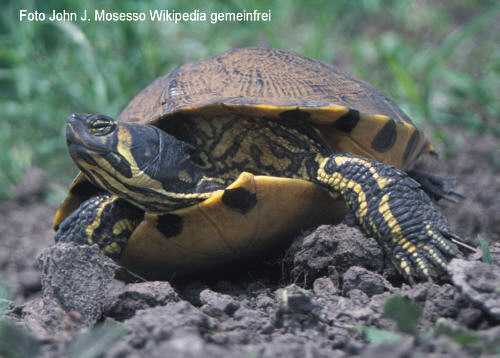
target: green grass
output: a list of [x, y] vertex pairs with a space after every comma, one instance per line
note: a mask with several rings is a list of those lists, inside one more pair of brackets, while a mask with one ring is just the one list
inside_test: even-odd
[[[448, 138], [443, 127], [456, 125], [473, 134], [488, 131], [498, 134], [500, 71], [498, 27], [499, 7], [494, 1], [461, 0], [449, 5], [445, 2], [403, 2], [395, 0], [333, 1], [314, 1], [314, 8], [309, 1], [300, 0], [292, 2], [281, 0], [270, 2], [262, 0], [192, 1], [88, 1], [64, 0], [40, 1], [6, 1], [0, 14], [0, 114], [0, 199], [7, 199], [27, 167], [38, 166], [49, 173], [53, 190], [62, 192], [77, 170], [66, 152], [64, 136], [65, 117], [72, 112], [104, 113], [115, 117], [134, 94], [156, 77], [187, 61], [200, 59], [232, 47], [267, 46], [289, 49], [335, 64], [358, 75], [389, 95], [439, 144], [451, 153], [464, 140], [459, 137]], [[151, 9], [171, 9], [188, 12], [198, 9], [204, 12], [253, 10], [272, 11], [272, 21], [268, 23], [225, 24], [193, 23], [174, 24], [155, 22], [130, 23], [124, 22], [82, 23], [18, 22], [19, 11], [22, 7], [48, 13], [51, 9], [73, 11], [103, 9], [111, 11], [147, 11]]]
[[95, 358], [102, 357], [109, 349], [115, 343], [124, 337], [128, 331], [126, 327], [118, 323], [103, 323], [95, 326], [90, 330], [75, 335], [68, 347], [68, 356], [74, 358]]
[[[426, 331], [419, 330], [418, 326], [421, 318], [422, 309], [418, 303], [410, 301], [397, 294], [389, 297], [386, 301], [384, 307], [383, 317], [395, 321], [397, 328], [396, 332], [365, 326], [358, 327], [357, 331], [361, 332], [369, 343], [380, 344], [386, 343], [399, 342], [403, 340], [405, 334], [410, 335], [414, 337], [413, 344], [418, 345], [427, 342], [433, 338], [444, 337], [450, 342], [453, 342], [463, 347], [473, 347], [479, 349], [481, 353], [500, 353], [500, 344], [483, 337], [476, 332], [465, 329], [451, 328], [446, 319], [442, 317], [437, 320], [434, 328], [430, 330]], [[444, 347], [448, 344], [438, 343]]]
[[480, 235], [478, 235], [478, 240], [480, 244], [482, 255], [481, 259], [483, 263], [493, 265], [493, 263], [492, 259], [487, 240]]

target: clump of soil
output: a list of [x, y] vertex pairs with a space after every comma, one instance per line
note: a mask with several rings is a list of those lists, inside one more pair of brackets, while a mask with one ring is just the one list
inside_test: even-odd
[[[60, 243], [44, 250], [39, 258], [43, 287], [43, 295], [23, 305], [11, 305], [7, 313], [10, 320], [23, 324], [40, 345], [41, 353], [47, 356], [68, 354], [81, 336], [78, 332], [92, 329], [98, 321], [107, 323], [120, 322], [124, 333], [120, 341], [111, 340], [103, 353], [108, 357], [160, 356], [177, 357], [244, 357], [248, 355], [262, 357], [283, 357], [368, 355], [379, 346], [368, 342], [362, 332], [364, 326], [398, 333], [395, 322], [384, 317], [384, 305], [395, 293], [422, 306], [419, 331], [422, 337], [441, 321], [440, 328], [455, 332], [476, 329], [476, 338], [484, 343], [478, 347], [462, 347], [435, 335], [422, 340], [415, 335], [398, 332], [401, 342], [390, 347], [406, 355], [414, 351], [424, 354], [435, 353], [468, 356], [490, 351], [500, 337], [500, 265], [500, 244], [493, 247], [494, 266], [479, 262], [454, 259], [449, 265], [451, 284], [422, 283], [411, 287], [389, 279], [392, 270], [384, 271], [383, 255], [367, 238], [369, 249], [359, 244], [363, 237], [356, 228], [338, 226], [321, 226], [308, 235], [297, 239], [288, 252], [288, 273], [293, 278], [305, 277], [303, 284], [271, 282], [265, 277], [250, 280], [246, 276], [237, 281], [224, 280], [124, 283], [114, 281], [114, 272], [119, 269], [114, 262], [102, 255], [97, 247]], [[315, 254], [326, 248], [325, 254], [318, 260]], [[362, 262], [361, 257], [368, 251], [369, 259]]]
[[[439, 283], [420, 283], [412, 287], [403, 283], [374, 240], [366, 237], [357, 229], [343, 224], [320, 226], [296, 238], [286, 253], [282, 252], [279, 264], [239, 271], [238, 276], [219, 273], [207, 277], [180, 281], [124, 283], [113, 278], [117, 266], [94, 247], [80, 247], [70, 244], [54, 244], [51, 223], [55, 208], [40, 203], [20, 204], [12, 202], [0, 205], [0, 270], [2, 278], [14, 295], [5, 312], [7, 320], [20, 324], [29, 332], [31, 345], [42, 356], [66, 356], [80, 350], [92, 349], [99, 341], [106, 357], [164, 356], [173, 357], [302, 357], [387, 356], [388, 352], [395, 356], [409, 356], [416, 354], [471, 356], [494, 352], [500, 339], [500, 245], [491, 241], [500, 240], [499, 215], [500, 169], [493, 165], [492, 153], [497, 149], [493, 138], [486, 137], [474, 141], [452, 161], [440, 164], [426, 163], [434, 173], [457, 176], [460, 183], [458, 188], [467, 198], [461, 203], [448, 205], [443, 209], [451, 225], [460, 236], [473, 240], [479, 232], [489, 240], [494, 266], [481, 263], [477, 254], [467, 260], [455, 259], [449, 265], [450, 280]], [[422, 311], [417, 335], [404, 333], [394, 321], [383, 316], [385, 302], [395, 294], [420, 305]], [[400, 342], [369, 343], [365, 328], [397, 332]], [[448, 337], [454, 333], [466, 331], [475, 336], [475, 345], [458, 344]], [[425, 334], [433, 330], [450, 334]]]

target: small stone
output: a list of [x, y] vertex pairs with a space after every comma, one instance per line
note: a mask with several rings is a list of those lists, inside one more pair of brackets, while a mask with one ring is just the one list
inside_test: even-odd
[[192, 304], [196, 306], [201, 306], [202, 304], [201, 300], [200, 299], [200, 293], [204, 290], [208, 288], [206, 284], [199, 282], [194, 281], [196, 282], [191, 282], [185, 286], [180, 289], [180, 291], [183, 297]]
[[478, 262], [468, 261], [460, 259], [453, 259], [448, 267], [454, 285], [458, 287], [469, 301], [480, 308], [490, 317], [496, 322], [500, 322], [500, 271], [497, 266]]
[[398, 357], [411, 357], [414, 348], [410, 341], [406, 340], [405, 342], [387, 343], [381, 343], [377, 344], [373, 343], [368, 345], [364, 350], [361, 355], [361, 357], [366, 358], [375, 358]]
[[91, 326], [96, 323], [103, 313], [103, 304], [110, 285], [114, 278], [118, 265], [109, 258], [103, 255], [97, 245], [90, 246], [86, 245], [79, 246], [71, 243], [57, 243], [42, 252], [37, 259], [40, 267], [43, 292], [43, 300], [48, 310], [51, 305], [60, 306], [65, 312], [76, 311], [82, 315], [82, 323], [87, 326]]
[[206, 289], [200, 292], [200, 301], [203, 305], [207, 305], [211, 307], [215, 308], [229, 315], [231, 315], [240, 307], [239, 303], [234, 300], [231, 296], [213, 291], [209, 289]]
[[235, 323], [234, 321], [232, 325], [232, 329], [240, 328], [251, 332], [255, 331], [259, 331], [266, 328], [270, 321], [270, 316], [263, 312], [258, 310], [254, 310], [242, 307], [235, 312], [233, 316]]
[[422, 309], [420, 323], [420, 328], [425, 331], [434, 328], [436, 321], [440, 318], [448, 318], [455, 320], [458, 314], [469, 305], [463, 296], [455, 286], [448, 284], [439, 285], [434, 283], [424, 282], [411, 286], [405, 285], [399, 292], [399, 294], [410, 301], [417, 303]]
[[362, 266], [368, 269], [378, 271], [382, 269], [384, 265], [384, 256], [377, 242], [372, 238], [366, 237], [356, 228], [348, 226], [344, 224], [338, 225], [322, 225], [305, 237], [300, 237], [293, 242], [288, 252], [286, 262], [292, 261], [290, 273], [292, 279], [296, 282], [303, 280], [307, 283], [312, 283], [315, 278], [327, 275], [330, 267], [335, 267], [338, 272], [342, 273], [352, 266]]
[[369, 304], [370, 300], [367, 294], [364, 292], [358, 289], [355, 288], [347, 292], [346, 298], [347, 297], [354, 303]]
[[483, 315], [482, 311], [476, 308], [470, 307], [469, 308], [465, 308], [460, 311], [458, 316], [457, 319], [459, 323], [469, 328], [475, 328], [476, 325], [480, 322]]
[[335, 267], [336, 266], [328, 266], [328, 278], [330, 278], [334, 285], [334, 286], [338, 288], [341, 287], [341, 279], [342, 275], [339, 272]]
[[181, 333], [199, 335], [204, 332], [214, 329], [216, 324], [214, 320], [186, 301], [170, 303], [165, 306], [158, 306], [137, 311], [133, 317], [123, 322], [130, 332], [128, 339], [130, 345], [136, 348], [142, 348], [147, 344], [151, 345], [160, 343], [168, 340], [175, 334]]
[[177, 333], [169, 340], [159, 345], [155, 351], [155, 357], [182, 358], [196, 358], [200, 357], [209, 358], [232, 357], [237, 358], [243, 358], [247, 356], [235, 349], [231, 349], [230, 347], [224, 347], [205, 342], [201, 337], [191, 333], [183, 334]]
[[359, 289], [369, 296], [382, 293], [386, 291], [392, 291], [393, 287], [385, 278], [378, 274], [361, 267], [355, 266], [348, 269], [345, 273], [343, 277], [344, 280], [342, 294], [345, 296], [351, 289]]
[[289, 332], [287, 333], [275, 334], [272, 338], [272, 342], [268, 343], [261, 343], [253, 346], [251, 353], [246, 355], [251, 357], [268, 358], [284, 357], [295, 358], [293, 357], [302, 358], [337, 358], [343, 356], [336, 353], [328, 346], [322, 346], [310, 339]]
[[224, 312], [220, 309], [216, 307], [208, 305], [205, 304], [200, 307], [200, 310], [207, 315], [211, 317], [217, 318], [221, 318], [224, 316]]
[[301, 288], [295, 285], [291, 285], [283, 289], [279, 289], [276, 294], [276, 297], [282, 308], [285, 312], [289, 311], [307, 313], [313, 311], [314, 305], [311, 299], [312, 297], [312, 293]]
[[105, 303], [104, 308], [105, 314], [118, 320], [124, 320], [133, 316], [138, 310], [150, 307], [163, 306], [168, 303], [180, 301], [179, 296], [168, 282], [154, 281], [156, 282], [145, 282], [129, 284], [119, 291], [108, 296]]
[[490, 255], [492, 259], [493, 264], [497, 266], [498, 267], [500, 267], [500, 242], [492, 242], [494, 243], [490, 243], [489, 247]]
[[266, 294], [262, 294], [264, 293], [258, 295], [255, 299], [255, 307], [260, 309], [266, 311], [274, 306], [274, 300]]
[[313, 283], [313, 291], [316, 296], [329, 297], [338, 294], [338, 289], [330, 278], [324, 277], [323, 277], [316, 279]]

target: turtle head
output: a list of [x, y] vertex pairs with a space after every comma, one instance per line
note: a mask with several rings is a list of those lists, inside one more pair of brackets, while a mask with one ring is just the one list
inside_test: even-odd
[[190, 205], [201, 200], [191, 200], [197, 184], [203, 173], [189, 161], [190, 146], [154, 126], [119, 121], [104, 115], [88, 114], [72, 114], [67, 118], [66, 133], [67, 145], [72, 158], [88, 179], [95, 185], [103, 190], [116, 195], [147, 211], [164, 212]]
[[94, 154], [100, 154], [109, 153], [112, 149], [116, 147], [118, 135], [117, 121], [110, 117], [102, 115], [80, 114], [72, 114], [67, 118], [66, 132], [66, 136], [68, 148], [72, 157], [78, 165], [85, 163], [85, 158]]

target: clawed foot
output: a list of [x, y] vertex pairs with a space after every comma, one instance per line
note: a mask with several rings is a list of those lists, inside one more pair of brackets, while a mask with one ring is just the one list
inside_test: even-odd
[[446, 274], [448, 259], [462, 255], [454, 242], [460, 241], [458, 236], [453, 233], [446, 220], [434, 203], [411, 178], [401, 173], [398, 179], [393, 181], [376, 196], [369, 204], [372, 208], [369, 222], [377, 224], [370, 227], [373, 234], [387, 249], [395, 266], [405, 279], [412, 284], [419, 280], [425, 280], [432, 282]]
[[456, 257], [461, 255], [456, 246], [450, 239], [458, 237], [447, 228], [438, 228], [432, 223], [426, 223], [415, 237], [414, 243], [409, 241], [405, 244], [401, 246], [395, 246], [392, 251], [392, 259], [394, 264], [405, 280], [412, 284], [417, 280], [424, 279], [432, 283], [447, 273], [447, 258]]

